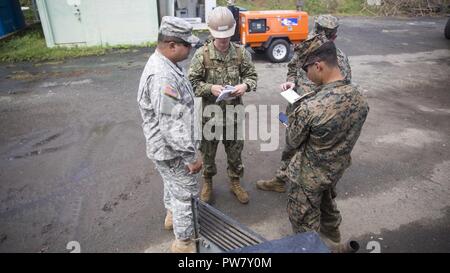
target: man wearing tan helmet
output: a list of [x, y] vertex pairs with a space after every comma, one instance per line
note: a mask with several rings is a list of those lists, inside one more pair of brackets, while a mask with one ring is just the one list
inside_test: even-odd
[[[188, 76], [194, 89], [196, 96], [202, 97], [203, 107], [214, 105], [219, 106], [223, 112], [223, 117], [226, 117], [226, 108], [232, 108], [243, 104], [242, 98], [246, 92], [256, 91], [257, 81], [257, 75], [249, 53], [242, 47], [229, 41], [235, 32], [236, 22], [230, 10], [225, 7], [216, 7], [209, 15], [207, 24], [213, 39], [197, 50], [192, 60]], [[203, 125], [214, 120], [213, 132], [221, 131], [225, 151], [227, 155], [228, 173], [231, 183], [231, 190], [242, 204], [246, 204], [249, 200], [248, 194], [242, 186], [240, 179], [243, 175], [244, 168], [241, 157], [244, 141], [237, 136], [238, 126], [242, 126], [242, 122], [234, 114], [230, 122], [228, 118], [227, 123], [215, 116], [209, 118], [203, 117]], [[217, 172], [215, 158], [218, 145], [220, 139], [216, 138], [212, 139], [203, 135], [200, 147], [204, 162], [203, 178], [204, 182], [200, 197], [204, 202], [212, 202], [212, 178]], [[227, 87], [234, 89], [229, 100], [215, 101]], [[234, 133], [228, 135], [226, 131]], [[219, 126], [223, 128], [215, 128]]]

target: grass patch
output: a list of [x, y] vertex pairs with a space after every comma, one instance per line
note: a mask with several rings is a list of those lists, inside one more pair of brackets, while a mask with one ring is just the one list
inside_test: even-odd
[[[365, 0], [306, 0], [303, 9], [307, 12], [312, 15], [325, 14], [329, 13], [333, 14], [348, 15], [371, 15], [371, 13], [362, 11], [364, 7]], [[296, 0], [275, 0], [271, 1], [267, 0], [238, 0], [235, 5], [243, 7], [249, 10], [284, 10], [282, 9], [291, 10], [296, 10]], [[217, 0], [218, 5], [226, 6], [226, 0]]]
[[350, 15], [369, 16], [375, 16], [376, 6], [372, 7], [367, 5], [365, 0], [343, 0], [341, 4], [337, 6], [335, 14], [336, 13], [340, 15]]
[[333, 4], [331, 7], [329, 2], [328, 4], [328, 1], [320, 0], [308, 0], [310, 1], [305, 1], [305, 3], [304, 10], [307, 11], [307, 12], [312, 15], [317, 14], [331, 13], [326, 11], [333, 9], [334, 8], [334, 2], [332, 1], [330, 2], [333, 2]]
[[61, 60], [86, 56], [103, 55], [109, 52], [117, 50], [122, 53], [130, 51], [135, 48], [142, 47], [151, 47], [155, 45], [155, 43], [147, 43], [139, 46], [131, 45], [105, 46], [81, 47], [73, 47], [69, 48], [65, 47], [61, 47], [47, 48], [41, 25], [37, 24], [7, 39], [0, 42], [0, 62], [9, 62], [9, 63], [25, 61], [35, 62], [46, 61]]

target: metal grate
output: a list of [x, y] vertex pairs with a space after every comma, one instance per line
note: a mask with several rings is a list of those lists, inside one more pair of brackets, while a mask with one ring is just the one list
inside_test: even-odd
[[225, 252], [245, 247], [256, 245], [267, 241], [266, 239], [234, 220], [224, 214], [218, 210], [198, 199], [194, 199], [194, 216], [196, 219], [196, 235], [200, 242], [200, 250], [203, 250], [207, 252], [218, 251]]

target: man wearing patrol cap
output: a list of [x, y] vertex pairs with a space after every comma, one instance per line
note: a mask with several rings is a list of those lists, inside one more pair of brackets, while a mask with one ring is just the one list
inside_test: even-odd
[[[301, 95], [314, 91], [317, 87], [313, 82], [308, 79], [305, 72], [301, 68], [301, 63], [299, 59], [303, 53], [302, 51], [305, 44], [298, 44], [294, 50], [294, 56], [288, 65], [287, 80], [281, 86], [282, 91], [292, 88]], [[285, 173], [286, 168], [293, 155], [293, 151], [286, 141], [281, 158], [282, 158], [280, 166], [276, 172], [275, 177], [269, 180], [261, 180], [256, 182], [257, 189], [280, 192], [285, 192], [286, 190], [285, 184], [287, 180]], [[328, 40], [334, 41], [336, 37], [337, 31], [339, 24], [337, 18], [331, 15], [321, 15], [316, 18], [314, 28], [314, 32], [312, 36], [319, 34], [323, 34]], [[351, 70], [347, 56], [339, 49], [337, 49], [338, 66], [346, 81], [351, 82]], [[286, 109], [286, 114], [289, 114], [295, 107], [295, 105], [288, 105]]]
[[317, 85], [317, 90], [304, 97], [289, 116], [289, 123], [287, 133], [287, 142], [294, 152], [287, 168], [286, 174], [290, 185], [288, 193], [287, 211], [294, 232], [318, 231], [333, 251], [339, 251], [340, 236], [339, 227], [342, 218], [334, 200], [336, 196], [336, 185], [344, 172], [351, 164], [351, 152], [360, 134], [369, 110], [368, 105], [361, 93], [359, 88], [345, 80], [339, 68], [334, 42], [327, 39], [321, 35], [316, 35], [300, 45], [299, 63], [309, 79]]
[[[297, 86], [297, 92], [308, 92], [314, 89], [314, 83], [309, 80], [306, 75], [299, 66], [299, 60], [298, 62], [300, 48], [298, 46], [294, 49], [295, 53], [293, 58], [288, 65], [287, 82], [282, 85], [283, 90], [291, 88], [293, 86]], [[328, 14], [329, 15], [319, 15], [316, 19], [314, 25], [314, 31], [312, 35], [320, 34], [324, 34], [329, 40], [334, 41], [337, 37], [337, 32], [339, 25], [338, 18]], [[351, 82], [351, 70], [347, 56], [339, 49], [337, 49], [338, 65], [346, 81]]]
[[339, 25], [338, 18], [335, 17], [331, 15], [327, 14], [328, 15], [320, 15], [316, 18], [314, 26], [314, 33], [318, 34], [323, 32], [328, 39], [332, 40], [336, 39], [337, 29]]
[[198, 38], [192, 35], [192, 26], [184, 20], [174, 17], [164, 16], [159, 31], [157, 48], [148, 61], [141, 76], [137, 99], [143, 121], [142, 125], [146, 141], [147, 156], [153, 161], [164, 182], [164, 204], [167, 212], [164, 224], [165, 229], [173, 229], [175, 239], [171, 248], [172, 252], [196, 252], [196, 243], [192, 240], [193, 232], [193, 218], [191, 204], [191, 197], [198, 195], [198, 184], [196, 174], [202, 169], [202, 160], [197, 151], [198, 144], [194, 138], [194, 94], [191, 84], [177, 63], [187, 58], [193, 45], [199, 42]]
[[[213, 39], [197, 50], [191, 62], [189, 73], [189, 78], [195, 90], [196, 96], [202, 97], [203, 106], [214, 105], [220, 106], [223, 112], [223, 117], [226, 117], [226, 106], [243, 105], [242, 98], [245, 92], [256, 91], [257, 81], [257, 76], [255, 68], [252, 62], [250, 53], [246, 51], [244, 47], [230, 42], [230, 38], [235, 32], [236, 22], [230, 10], [225, 7], [216, 7], [208, 16], [208, 27]], [[241, 185], [240, 179], [243, 175], [244, 169], [241, 157], [244, 141], [237, 137], [238, 126], [242, 126], [242, 121], [233, 115], [232, 119], [225, 123], [216, 117], [210, 118], [203, 118], [203, 125], [212, 119], [217, 122], [213, 129], [217, 132], [216, 126], [222, 126], [223, 142], [227, 156], [228, 174], [231, 184], [231, 190], [240, 202], [244, 204], [249, 202], [249, 195]], [[215, 160], [219, 139], [207, 140], [204, 134], [200, 147], [204, 162], [203, 177], [204, 181], [200, 197], [204, 202], [211, 202], [212, 196], [212, 178], [217, 172]], [[231, 94], [232, 100], [215, 101], [227, 85], [233, 86], [235, 90]], [[233, 139], [228, 139], [226, 132], [234, 131]]]
[[[288, 65], [287, 82], [281, 85], [281, 89], [284, 90], [294, 87], [298, 93], [306, 93], [313, 90], [315, 86], [313, 82], [309, 80], [299, 64], [299, 58], [302, 53], [302, 47], [300, 43], [295, 49], [295, 53], [293, 58]], [[337, 37], [337, 32], [339, 24], [338, 20], [339, 19], [331, 15], [321, 15], [316, 18], [314, 26], [314, 33], [310, 36], [314, 36], [318, 34], [323, 34], [329, 40], [334, 42]], [[337, 51], [338, 65], [346, 81], [351, 82], [351, 70], [348, 58], [339, 48]]]

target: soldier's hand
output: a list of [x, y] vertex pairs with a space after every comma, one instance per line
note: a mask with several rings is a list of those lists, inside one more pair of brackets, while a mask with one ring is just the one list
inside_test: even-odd
[[214, 96], [218, 97], [221, 93], [224, 88], [223, 86], [219, 85], [213, 85], [211, 88], [211, 92]]
[[244, 95], [247, 90], [247, 85], [245, 84], [241, 84], [236, 86], [235, 87], [235, 92], [234, 90], [231, 94], [231, 96], [235, 97], [239, 97], [243, 95]]
[[202, 168], [203, 164], [203, 162], [201, 158], [199, 158], [193, 163], [187, 165], [187, 167], [189, 171], [190, 174], [195, 174], [199, 172]]
[[287, 90], [295, 87], [295, 83], [291, 82], [286, 82], [282, 84], [281, 83], [280, 87], [282, 91], [286, 91]]

